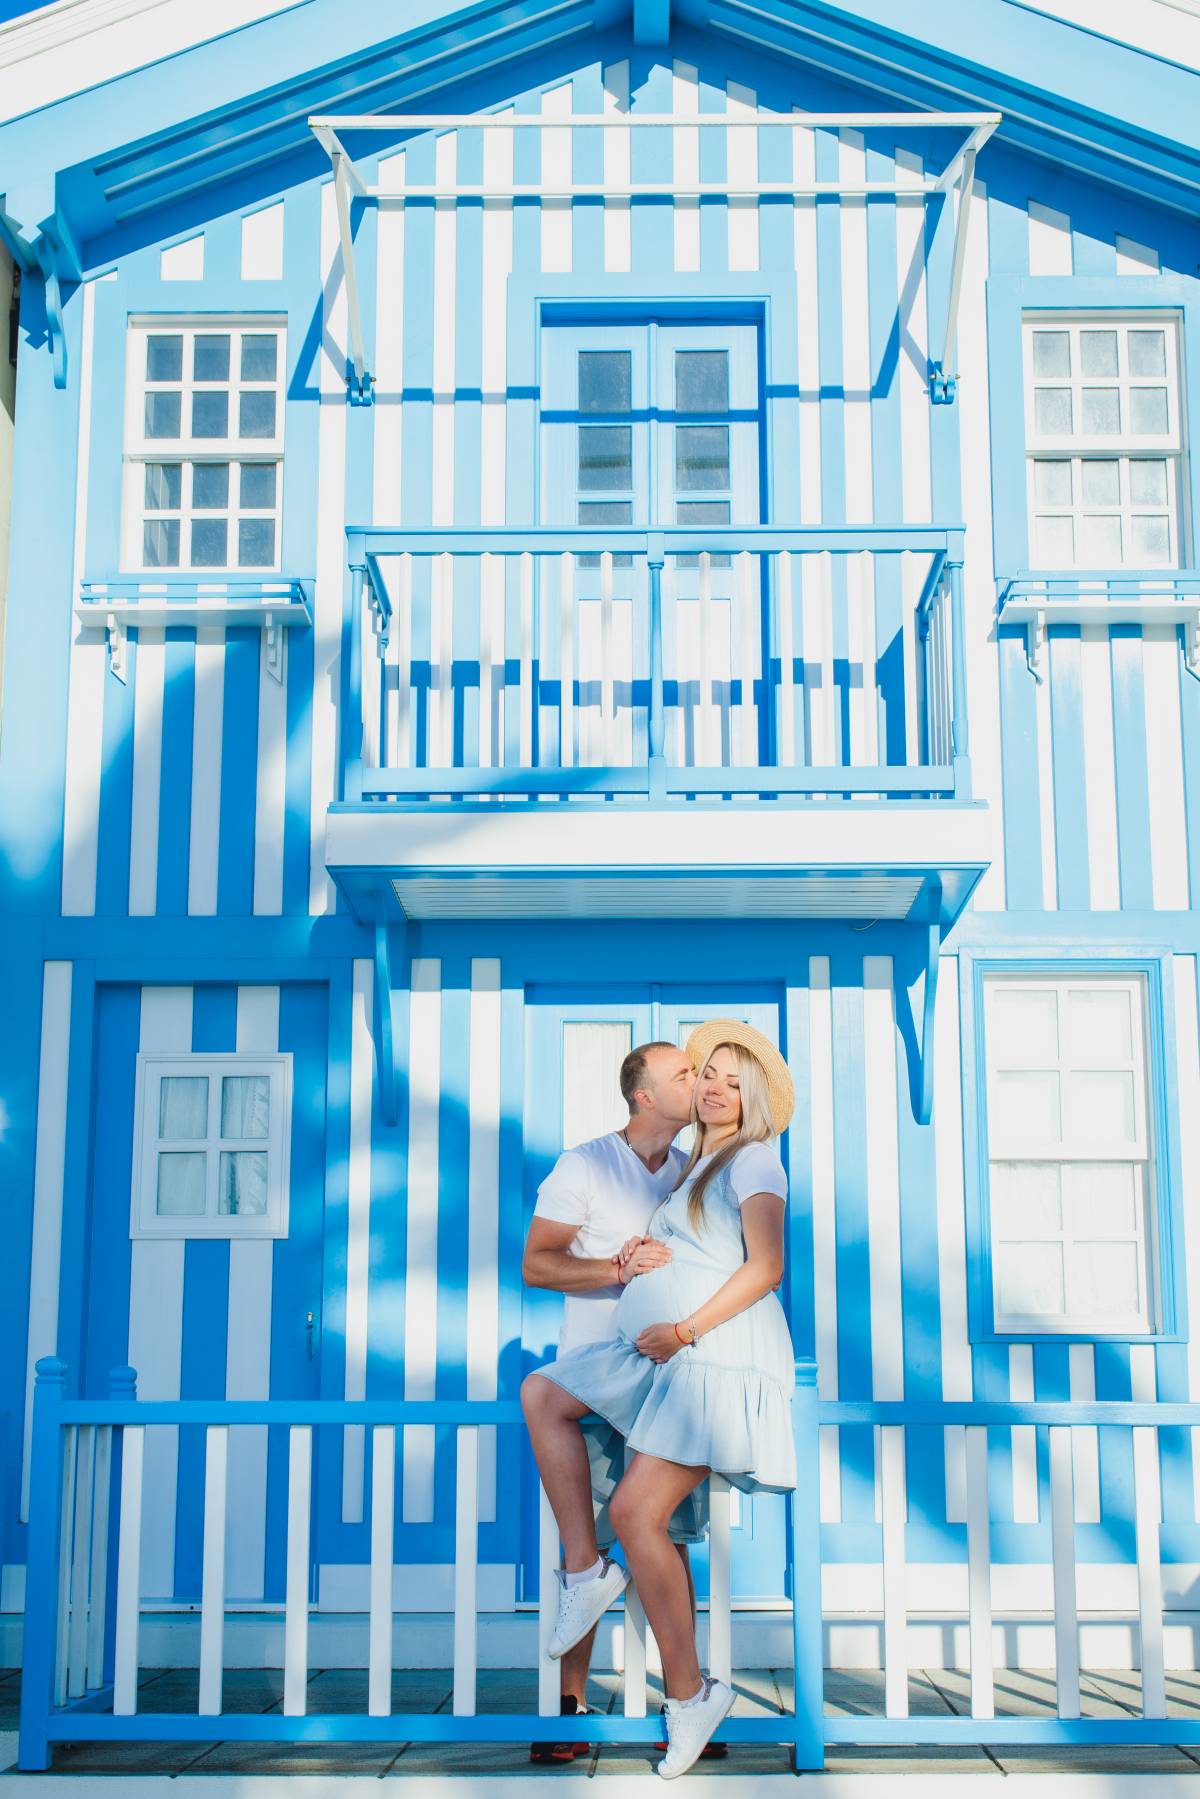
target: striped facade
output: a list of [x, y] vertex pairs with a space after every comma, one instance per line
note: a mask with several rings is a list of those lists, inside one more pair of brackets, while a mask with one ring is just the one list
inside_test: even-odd
[[[551, 1003], [602, 1007], [632, 992], [658, 1035], [662, 1010], [749, 998], [772, 1009], [800, 1095], [790, 1138], [789, 1300], [797, 1353], [815, 1353], [825, 1399], [1200, 1399], [1198, 1340], [995, 1342], [972, 1336], [969, 1231], [979, 1127], [972, 970], [981, 957], [1159, 959], [1169, 1108], [1162, 1154], [1184, 1227], [1185, 1310], [1200, 1306], [1200, 1234], [1185, 1205], [1200, 1178], [1200, 1044], [1197, 1037], [1200, 690], [1173, 625], [1051, 625], [1036, 678], [1022, 627], [996, 625], [997, 575], [1029, 565], [1002, 493], [1026, 479], [1007, 366], [996, 362], [998, 278], [1079, 280], [1081, 298], [1160, 280], [1195, 295], [1200, 230], [1182, 215], [1022, 155], [999, 135], [974, 190], [962, 298], [957, 402], [930, 406], [926, 368], [947, 306], [954, 211], [920, 199], [419, 201], [361, 212], [355, 244], [376, 384], [373, 406], [346, 405], [347, 302], [332, 183], [311, 178], [114, 257], [69, 299], [70, 387], [55, 395], [31, 326], [20, 348], [32, 443], [56, 465], [15, 504], [4, 754], [38, 769], [10, 833], [13, 1028], [0, 1057], [12, 1130], [2, 1336], [8, 1429], [1, 1544], [4, 1608], [21, 1609], [30, 1386], [37, 1357], [58, 1352], [90, 1393], [127, 1360], [145, 1397], [508, 1398], [553, 1339], [553, 1308], [521, 1291], [519, 1256], [537, 1179], [558, 1144], [544, 1121], [536, 1017]], [[936, 1005], [933, 1123], [913, 1118], [910, 1058], [924, 962], [904, 926], [867, 918], [688, 922], [487, 919], [418, 924], [393, 1002], [401, 1106], [394, 1125], [380, 1107], [373, 948], [327, 872], [324, 830], [337, 790], [343, 715], [347, 528], [523, 527], [537, 522], [541, 457], [532, 328], [519, 297], [545, 277], [554, 293], [775, 295], [766, 414], [771, 522], [795, 526], [962, 523], [973, 795], [990, 809], [992, 860], [945, 949]], [[110, 674], [104, 631], [71, 616], [82, 585], [118, 575], [128, 319], [203, 314], [280, 316], [288, 327], [282, 572], [312, 582], [312, 630], [288, 630], [280, 681], [255, 627], [142, 627], [128, 638], [124, 682]], [[914, 182], [945, 148], [914, 134], [808, 127], [788, 115], [874, 106], [869, 88], [680, 26], [665, 51], [636, 48], [625, 25], [579, 45], [548, 46], [465, 102], [563, 118], [544, 133], [435, 132], [360, 165], [381, 184], [634, 179], [817, 180]], [[289, 1232], [278, 1241], [130, 1241], [134, 1070], [137, 1051], [290, 1051], [294, 1068]], [[806, 568], [795, 591], [795, 730], [828, 741], [827, 761], [872, 763], [915, 734], [914, 569], [846, 557], [837, 634], [822, 642]], [[382, 669], [420, 662], [428, 683], [393, 723], [400, 763], [427, 761], [436, 738], [467, 764], [514, 730], [484, 705], [482, 672], [507, 687], [514, 600], [466, 580], [434, 596], [430, 642], [395, 639], [383, 664], [362, 622], [368, 748]], [[994, 1434], [990, 1465], [996, 1607], [1045, 1613], [1052, 1607], [1046, 1470], [1030, 1431]], [[879, 1498], [872, 1430], [825, 1431], [820, 1471], [828, 1608], [877, 1606]], [[416, 1612], [450, 1605], [454, 1506], [450, 1437], [408, 1430], [398, 1472], [397, 1607]], [[949, 1429], [907, 1473], [911, 1605], [934, 1613], [966, 1591], [963, 1433]], [[285, 1449], [262, 1428], [240, 1434], [232, 1464], [227, 1593], [247, 1606], [281, 1599]], [[182, 1605], [198, 1593], [199, 1434], [183, 1429], [148, 1459], [143, 1595]], [[481, 1603], [499, 1612], [527, 1598], [538, 1523], [531, 1468], [517, 1444], [484, 1443]], [[316, 1457], [318, 1603], [351, 1611], [366, 1598], [368, 1447], [348, 1431], [344, 1454]], [[1082, 1607], [1123, 1606], [1132, 1569], [1107, 1566], [1106, 1521], [1127, 1515], [1132, 1459], [1099, 1443], [1075, 1452]], [[1186, 1611], [1200, 1553], [1200, 1462], [1185, 1431], [1162, 1452], [1163, 1554], [1167, 1601]], [[737, 1526], [763, 1546], [734, 1567], [744, 1598], [782, 1594], [783, 1516], [759, 1500]], [[717, 122], [644, 133], [570, 134], [570, 115], [631, 111]], [[719, 124], [758, 106], [784, 121], [756, 137]], [[22, 695], [37, 662], [41, 726]], [[601, 648], [580, 638], [580, 670]]]

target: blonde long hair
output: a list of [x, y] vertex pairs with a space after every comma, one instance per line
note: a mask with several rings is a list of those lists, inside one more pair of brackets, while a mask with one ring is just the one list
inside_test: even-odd
[[[688, 1196], [688, 1222], [696, 1229], [704, 1228], [705, 1194], [711, 1182], [726, 1168], [742, 1147], [752, 1142], [771, 1142], [776, 1137], [768, 1101], [768, 1085], [762, 1065], [752, 1053], [739, 1044], [724, 1043], [714, 1046], [709, 1058], [720, 1048], [729, 1049], [734, 1058], [738, 1077], [741, 1115], [737, 1131], [714, 1155], [709, 1165], [698, 1177]], [[699, 1077], [693, 1100], [692, 1115], [696, 1130], [692, 1151], [676, 1185], [676, 1190], [686, 1182], [702, 1155], [703, 1132], [698, 1113]]]

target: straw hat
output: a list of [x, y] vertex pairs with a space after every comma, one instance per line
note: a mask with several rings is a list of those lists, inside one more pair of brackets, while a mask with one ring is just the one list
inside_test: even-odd
[[795, 1105], [794, 1085], [786, 1061], [774, 1044], [761, 1032], [745, 1022], [724, 1018], [708, 1020], [695, 1028], [687, 1041], [685, 1052], [699, 1073], [717, 1046], [726, 1043], [737, 1045], [749, 1052], [761, 1064], [767, 1083], [769, 1108], [775, 1133], [780, 1136], [789, 1124]]

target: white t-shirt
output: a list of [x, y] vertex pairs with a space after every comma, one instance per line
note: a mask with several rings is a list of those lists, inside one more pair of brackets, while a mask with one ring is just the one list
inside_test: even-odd
[[[738, 1151], [728, 1167], [729, 1190], [739, 1206], [756, 1193], [771, 1193], [786, 1200], [788, 1193], [787, 1177], [774, 1143], [755, 1142], [745, 1145]], [[697, 1164], [694, 1175], [702, 1170], [709, 1158], [704, 1156]]]
[[[671, 1148], [661, 1168], [654, 1174], [616, 1131], [564, 1152], [539, 1188], [534, 1216], [578, 1226], [568, 1252], [587, 1259], [613, 1256], [630, 1236], [645, 1234], [654, 1211], [673, 1189], [686, 1159], [680, 1150]], [[565, 1296], [559, 1350], [610, 1338], [621, 1286], [614, 1280], [613, 1286]]]

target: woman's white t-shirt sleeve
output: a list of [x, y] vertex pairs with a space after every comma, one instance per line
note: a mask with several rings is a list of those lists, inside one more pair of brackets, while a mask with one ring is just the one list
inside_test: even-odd
[[539, 1187], [534, 1216], [557, 1222], [583, 1225], [589, 1212], [589, 1187], [587, 1163], [583, 1157], [573, 1150], [562, 1154]]
[[786, 1200], [788, 1188], [786, 1175], [781, 1160], [773, 1147], [764, 1143], [753, 1143], [745, 1146], [734, 1158], [729, 1171], [730, 1188], [739, 1205], [755, 1194], [765, 1192], [774, 1194]]

